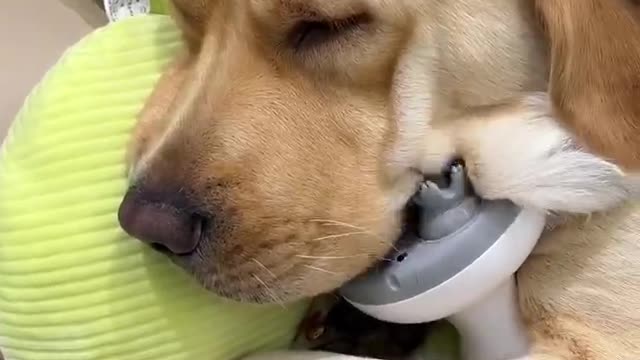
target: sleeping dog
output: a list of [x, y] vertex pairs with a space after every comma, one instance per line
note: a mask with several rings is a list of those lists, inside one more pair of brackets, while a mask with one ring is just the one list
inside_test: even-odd
[[[521, 309], [534, 343], [530, 359], [636, 359], [640, 350], [640, 209], [627, 201], [634, 191], [630, 173], [640, 165], [638, 85], [640, 50], [640, 26], [635, 23], [635, 8], [622, 0], [493, 0], [173, 0], [173, 15], [187, 44], [162, 76], [139, 118], [129, 153], [131, 186], [118, 213], [123, 228], [133, 236], [158, 248], [213, 292], [235, 300], [260, 303], [293, 301], [334, 290], [385, 256], [400, 233], [405, 205], [425, 174], [437, 173], [452, 158], [463, 158], [476, 191], [487, 199], [509, 199], [520, 205], [548, 211], [555, 221], [518, 275]], [[292, 352], [258, 355], [267, 359], [347, 359], [340, 355]]]

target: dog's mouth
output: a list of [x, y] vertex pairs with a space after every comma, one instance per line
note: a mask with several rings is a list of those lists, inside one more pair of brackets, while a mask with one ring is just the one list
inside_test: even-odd
[[[224, 249], [213, 251], [214, 247], [210, 243], [213, 235], [208, 227], [204, 223], [191, 230], [191, 234], [197, 237], [197, 243], [191, 251], [176, 253], [163, 244], [152, 243], [150, 247], [156, 252], [168, 258], [175, 264], [197, 279], [206, 288], [218, 293], [231, 294], [233, 299], [237, 298], [236, 293], [251, 293], [252, 290], [241, 289], [243, 283], [251, 283], [251, 273], [262, 271], [252, 268], [252, 256], [241, 253], [230, 254], [228, 258], [220, 255], [231, 249]], [[372, 258], [370, 263], [358, 273], [339, 280], [344, 281], [343, 285], [366, 273], [379, 268], [402, 262], [409, 256], [407, 250], [414, 246], [417, 238], [419, 221], [421, 213], [421, 208], [414, 200], [414, 194], [408, 200], [402, 211], [397, 238], [390, 244], [387, 252], [381, 257]], [[256, 252], [252, 255], [259, 261], [253, 260], [254, 263], [264, 262], [260, 256], [274, 256]], [[290, 275], [291, 271], [287, 270], [288, 275], [277, 280], [269, 278], [272, 287], [271, 281], [291, 281]], [[289, 250], [281, 256], [295, 256], [295, 252]], [[245, 249], [251, 251], [258, 250], [255, 243], [252, 249]], [[291, 268], [296, 268], [297, 263], [293, 262]], [[416, 195], [420, 184], [416, 184]], [[336, 282], [337, 287], [342, 286]], [[241, 252], [242, 247], [238, 246]]]
[[[397, 238], [393, 241], [390, 249], [380, 261], [373, 264], [368, 270], [377, 266], [384, 262], [388, 263], [392, 261], [401, 262], [406, 258], [407, 254], [400, 249], [408, 249], [415, 242], [416, 236], [410, 236], [418, 233], [418, 227], [420, 212], [420, 207], [413, 201], [414, 193], [407, 202], [402, 212], [402, 219]], [[151, 249], [158, 253], [168, 257], [179, 265], [184, 265], [197, 256], [202, 255], [200, 249], [208, 242], [210, 237], [208, 225], [204, 220], [200, 222], [195, 222], [191, 234], [195, 238], [190, 241], [195, 243], [194, 247], [189, 251], [178, 253], [173, 251], [165, 245], [157, 243], [153, 243], [149, 244]]]

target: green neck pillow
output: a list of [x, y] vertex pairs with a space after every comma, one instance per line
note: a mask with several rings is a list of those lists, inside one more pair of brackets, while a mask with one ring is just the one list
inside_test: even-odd
[[126, 187], [124, 159], [126, 145], [137, 114], [166, 63], [180, 46], [179, 34], [168, 17], [155, 15], [124, 20], [97, 31], [69, 50], [28, 98], [0, 152], [0, 347], [6, 359], [47, 360], [233, 359], [255, 351], [287, 347], [305, 310], [305, 304], [291, 305], [287, 308], [239, 305], [216, 298], [203, 290], [164, 257], [149, 250], [141, 243], [128, 238], [118, 226], [117, 208]]

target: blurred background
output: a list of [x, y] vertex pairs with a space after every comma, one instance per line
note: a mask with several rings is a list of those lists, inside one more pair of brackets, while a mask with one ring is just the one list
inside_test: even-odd
[[94, 29], [107, 23], [107, 18], [101, 6], [102, 1], [90, 0], [22, 0], [16, 1], [0, 0], [0, 66], [0, 140], [4, 138], [7, 128], [29, 92], [66, 49]]

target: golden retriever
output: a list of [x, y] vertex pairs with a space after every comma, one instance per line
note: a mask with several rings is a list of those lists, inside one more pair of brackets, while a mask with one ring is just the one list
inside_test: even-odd
[[[390, 250], [400, 231], [405, 204], [425, 174], [438, 173], [445, 163], [458, 156], [464, 159], [476, 190], [485, 198], [507, 198], [521, 205], [560, 214], [594, 214], [588, 218], [560, 216], [518, 275], [521, 307], [533, 339], [532, 359], [638, 359], [640, 348], [640, 209], [628, 202], [633, 184], [624, 171], [639, 168], [637, 84], [640, 34], [632, 5], [621, 0], [491, 0], [173, 0], [174, 16], [187, 45], [163, 75], [140, 116], [129, 155], [131, 186], [120, 208], [120, 222], [128, 233], [156, 247], [191, 274], [205, 287], [225, 297], [250, 302], [286, 302], [331, 291], [367, 269]], [[347, 359], [339, 355], [311, 353], [260, 354], [266, 359]]]

